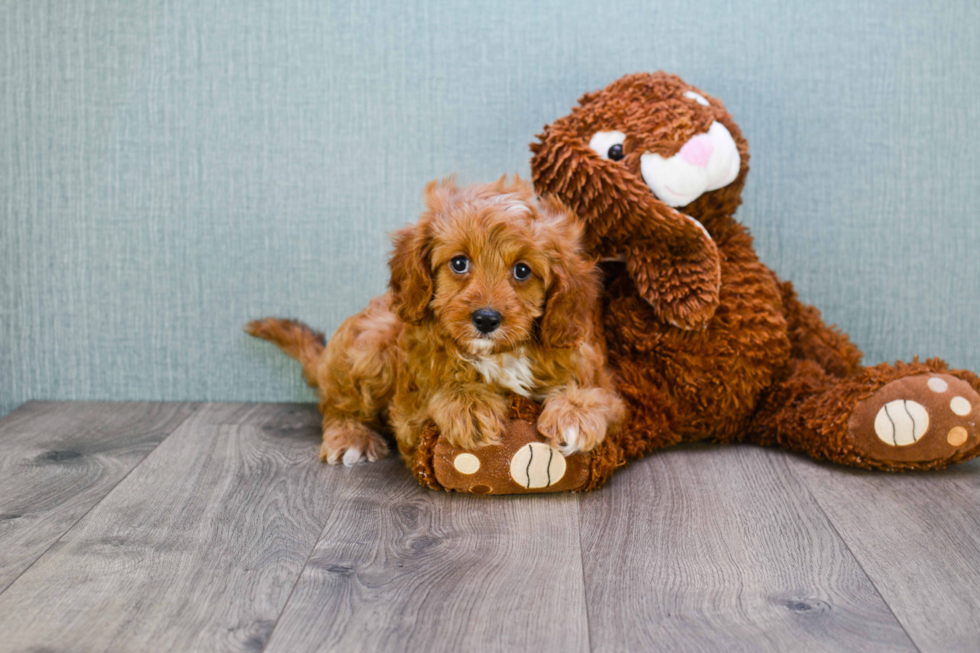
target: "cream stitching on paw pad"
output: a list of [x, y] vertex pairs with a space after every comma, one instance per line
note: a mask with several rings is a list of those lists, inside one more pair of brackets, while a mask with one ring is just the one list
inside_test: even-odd
[[915, 401], [899, 399], [889, 402], [879, 410], [874, 423], [874, 430], [881, 441], [893, 446], [905, 446], [915, 443], [928, 431], [929, 421], [928, 411]]

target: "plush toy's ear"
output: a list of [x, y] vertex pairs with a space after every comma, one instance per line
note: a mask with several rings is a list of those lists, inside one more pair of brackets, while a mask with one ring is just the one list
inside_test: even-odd
[[680, 328], [691, 329], [703, 327], [712, 317], [719, 303], [719, 294], [721, 282], [720, 261], [716, 246], [705, 234], [700, 238], [665, 240], [644, 239], [628, 244], [626, 248], [626, 267], [639, 293], [663, 320]]
[[625, 254], [628, 270], [638, 290], [663, 320], [684, 328], [704, 326], [713, 315], [719, 301], [721, 266], [718, 248], [700, 223], [659, 201], [645, 184], [637, 179], [619, 163], [598, 157], [574, 135], [547, 128], [539, 143], [532, 145], [532, 177], [537, 191], [542, 194], [552, 194], [564, 201], [586, 226], [588, 247], [594, 250], [603, 242], [624, 243], [619, 251], [602, 254]]
[[442, 210], [451, 194], [458, 191], [452, 177], [439, 182], [430, 182], [425, 188], [425, 200], [428, 210], [415, 225], [406, 226], [392, 234], [394, 249], [389, 260], [390, 277], [389, 286], [392, 295], [391, 308], [403, 322], [419, 324], [427, 317], [434, 289], [430, 260], [433, 216]]
[[596, 265], [583, 254], [581, 242], [582, 227], [563, 204], [556, 199], [548, 197], [541, 200], [541, 215], [537, 226], [547, 242], [546, 249], [549, 254], [549, 282], [544, 313], [541, 320], [540, 336], [542, 344], [548, 347], [559, 348], [571, 347], [584, 339], [591, 330], [601, 283]]

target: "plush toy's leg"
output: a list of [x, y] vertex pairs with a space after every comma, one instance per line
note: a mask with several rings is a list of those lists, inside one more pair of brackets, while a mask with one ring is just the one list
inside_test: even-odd
[[832, 376], [845, 377], [856, 374], [862, 370], [861, 361], [862, 353], [846, 334], [825, 324], [818, 309], [800, 302], [791, 282], [783, 281], [778, 283], [783, 305], [783, 313], [788, 325], [788, 332], [791, 348], [791, 359], [813, 361]]
[[829, 373], [813, 360], [794, 360], [781, 381], [777, 382], [761, 400], [751, 429], [752, 441], [765, 445], [779, 445], [814, 457], [846, 465], [890, 471], [939, 468], [980, 455], [980, 378], [968, 371], [951, 370], [938, 358], [923, 363], [898, 364], [863, 368], [844, 378]]

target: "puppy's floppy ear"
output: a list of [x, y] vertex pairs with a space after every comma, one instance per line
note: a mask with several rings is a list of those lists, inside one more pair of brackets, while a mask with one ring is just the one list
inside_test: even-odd
[[389, 260], [390, 277], [389, 286], [392, 295], [391, 308], [404, 323], [420, 324], [428, 313], [428, 307], [433, 295], [434, 287], [429, 256], [431, 247], [433, 215], [443, 210], [452, 193], [458, 191], [453, 178], [449, 177], [440, 182], [430, 181], [425, 188], [425, 202], [428, 209], [416, 224], [405, 227], [392, 234], [394, 249]]
[[403, 322], [417, 324], [423, 321], [428, 312], [428, 306], [433, 295], [433, 281], [429, 263], [429, 239], [427, 235], [428, 225], [421, 222], [396, 231], [392, 235], [394, 249], [389, 260], [390, 276], [389, 287], [392, 295], [391, 308]]
[[552, 196], [541, 199], [541, 210], [537, 226], [546, 243], [550, 268], [545, 308], [540, 324], [540, 337], [543, 345], [554, 348], [564, 348], [573, 346], [584, 339], [592, 329], [592, 322], [595, 318], [600, 286], [599, 271], [594, 262], [585, 257], [581, 244], [582, 228], [564, 205]]

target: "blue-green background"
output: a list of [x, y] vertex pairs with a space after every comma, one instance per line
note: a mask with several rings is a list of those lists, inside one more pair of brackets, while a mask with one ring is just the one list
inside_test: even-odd
[[423, 182], [455, 171], [471, 182], [528, 170], [528, 143], [544, 124], [566, 113], [580, 94], [633, 71], [670, 70], [724, 100], [751, 143], [752, 169], [739, 216], [753, 230], [761, 257], [865, 347], [870, 362], [922, 355], [942, 355], [958, 366], [980, 369], [980, 8], [975, 0], [932, 2], [673, 0], [658, 2], [371, 2], [171, 0], [14, 0], [0, 3], [0, 414], [28, 399], [312, 400], [291, 360], [240, 332], [243, 321], [270, 314], [300, 317], [329, 332], [386, 285], [387, 231], [417, 216]]

